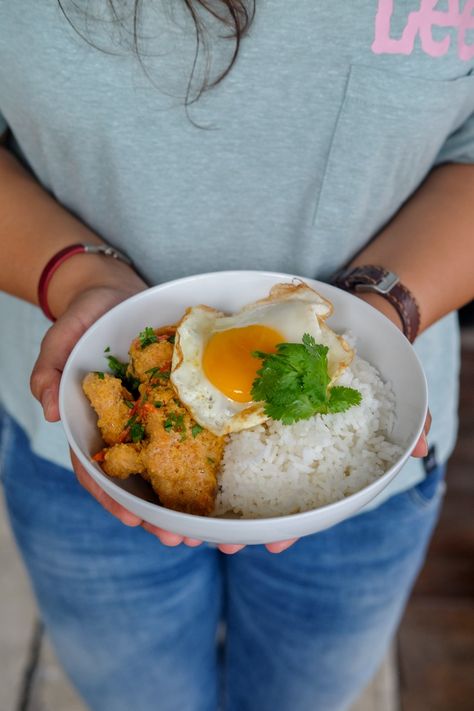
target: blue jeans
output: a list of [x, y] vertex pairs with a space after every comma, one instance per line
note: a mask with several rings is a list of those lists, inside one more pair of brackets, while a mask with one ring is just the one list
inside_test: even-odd
[[[418, 487], [394, 497], [375, 510], [350, 519], [329, 530], [300, 540], [295, 546], [280, 555], [269, 554], [263, 546], [250, 546], [233, 556], [225, 556], [211, 546], [167, 548], [141, 528], [127, 528], [101, 508], [77, 482], [72, 472], [32, 455], [24, 432], [8, 417], [3, 428], [3, 483], [13, 530], [28, 569], [46, 627], [65, 670], [91, 710], [97, 711], [228, 711], [333, 711], [346, 709], [374, 673], [394, 633], [425, 552], [440, 507], [443, 467], [436, 467]], [[225, 644], [219, 653], [216, 635], [221, 620], [226, 624]]]

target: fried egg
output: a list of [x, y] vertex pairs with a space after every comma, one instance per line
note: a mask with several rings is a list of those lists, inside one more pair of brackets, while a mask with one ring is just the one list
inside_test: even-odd
[[252, 401], [251, 392], [253, 382], [261, 365], [261, 360], [251, 355], [255, 351], [274, 353], [278, 343], [301, 343], [304, 333], [308, 333], [319, 343], [328, 346], [328, 368], [332, 383], [352, 361], [353, 353], [348, 344], [325, 324], [325, 320], [332, 312], [332, 304], [303, 282], [276, 284], [266, 298], [248, 305], [232, 316], [204, 305], [189, 308], [177, 328], [170, 377], [180, 399], [186, 406], [198, 424], [217, 435], [223, 435], [252, 427], [267, 420], [262, 403]]

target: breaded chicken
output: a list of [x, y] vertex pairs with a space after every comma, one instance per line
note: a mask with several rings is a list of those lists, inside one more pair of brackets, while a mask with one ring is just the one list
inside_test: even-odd
[[131, 401], [131, 395], [123, 386], [121, 380], [107, 373], [91, 372], [83, 380], [83, 390], [94, 408], [98, 416], [98, 426], [105, 444], [112, 445], [118, 443], [121, 435], [130, 416], [130, 410], [125, 401]]
[[[133, 341], [130, 350], [130, 362], [126, 373], [139, 381], [139, 397], [134, 403], [130, 402], [131, 396], [119, 379], [109, 375], [90, 373], [83, 383], [85, 393], [99, 416], [99, 424], [105, 443], [115, 445], [105, 449], [95, 457], [108, 475], [123, 479], [132, 474], [139, 474], [150, 482], [163, 505], [176, 510], [199, 515], [212, 514], [217, 488], [217, 475], [224, 448], [224, 440], [199, 426], [178, 398], [169, 378], [173, 345], [174, 328], [167, 327], [149, 332], [145, 345], [143, 335]], [[153, 341], [153, 333], [160, 340]]]
[[129, 373], [142, 382], [146, 382], [149, 378], [150, 370], [157, 367], [164, 368], [169, 365], [168, 371], [170, 370], [173, 351], [173, 343], [168, 341], [166, 337], [172, 337], [175, 331], [174, 327], [165, 327], [154, 331], [156, 338], [163, 339], [151, 343], [143, 347], [139, 338], [134, 339], [129, 350], [130, 360], [128, 368]]
[[132, 443], [123, 443], [121, 444], [116, 444], [104, 451], [104, 455], [102, 467], [106, 474], [115, 478], [126, 479], [132, 474], [141, 474], [144, 470], [144, 466], [141, 456], [141, 445]]
[[185, 407], [174, 398], [167, 398], [167, 402], [160, 408], [147, 408], [145, 419], [145, 427], [149, 442], [142, 450], [141, 458], [150, 477], [150, 481], [164, 506], [177, 510], [200, 515], [208, 515], [212, 512], [217, 491], [217, 473], [223, 453], [224, 445], [224, 438], [216, 436], [197, 425]]

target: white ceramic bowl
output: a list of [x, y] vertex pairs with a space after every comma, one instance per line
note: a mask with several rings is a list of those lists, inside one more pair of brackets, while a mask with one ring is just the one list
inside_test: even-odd
[[156, 505], [147, 484], [138, 476], [125, 481], [108, 478], [90, 456], [102, 446], [96, 423], [96, 416], [82, 391], [81, 383], [86, 372], [107, 368], [103, 349], [110, 345], [110, 352], [123, 360], [127, 360], [128, 348], [133, 338], [148, 325], [156, 327], [178, 321], [188, 306], [206, 304], [226, 312], [232, 312], [251, 302], [266, 296], [275, 283], [293, 280], [293, 275], [266, 272], [234, 271], [204, 274], [180, 279], [151, 288], [118, 305], [98, 320], [81, 338], [70, 355], [62, 376], [59, 401], [61, 418], [69, 443], [83, 465], [93, 478], [112, 498], [149, 523], [175, 533], [216, 543], [257, 544], [304, 536], [327, 528], [353, 515], [378, 494], [392, 480], [408, 457], [422, 430], [427, 410], [427, 386], [422, 367], [411, 345], [393, 324], [374, 308], [350, 294], [330, 285], [309, 279], [303, 280], [334, 303], [334, 314], [327, 322], [336, 332], [351, 331], [357, 339], [357, 351], [364, 358], [377, 367], [384, 379], [390, 381], [396, 397], [396, 424], [391, 438], [403, 447], [403, 456], [380, 478], [360, 491], [336, 503], [298, 514], [262, 519], [228, 519], [197, 516], [178, 512]]

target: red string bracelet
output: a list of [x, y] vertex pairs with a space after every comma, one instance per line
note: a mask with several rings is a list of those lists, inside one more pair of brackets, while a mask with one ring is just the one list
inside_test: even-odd
[[42, 272], [38, 284], [38, 299], [39, 305], [46, 317], [55, 323], [56, 319], [50, 311], [47, 297], [48, 287], [53, 275], [60, 266], [64, 262], [69, 258], [77, 254], [84, 253], [103, 254], [119, 260], [129, 265], [132, 264], [131, 260], [123, 253], [109, 246], [101, 245], [74, 244], [66, 247], [57, 252], [47, 263]]

